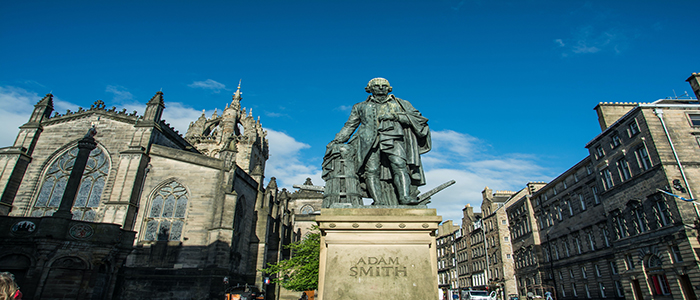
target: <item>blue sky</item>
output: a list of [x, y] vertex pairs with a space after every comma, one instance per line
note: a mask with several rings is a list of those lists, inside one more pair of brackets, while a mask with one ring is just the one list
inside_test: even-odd
[[460, 223], [461, 209], [467, 203], [478, 207], [484, 186], [497, 190], [519, 190], [529, 181], [549, 181], [588, 155], [584, 145], [600, 131], [593, 107], [599, 102], [647, 102], [692, 91], [684, 80], [693, 72], [699, 72], [697, 17], [700, 1], [457, 1], [453, 0], [411, 1], [11, 1], [1, 0], [0, 5], [0, 115], [5, 125], [0, 134], [0, 146], [9, 146], [36, 103], [46, 93], [53, 92], [58, 112], [88, 106], [100, 98], [110, 106], [143, 112], [146, 102], [162, 88], [166, 103], [164, 118], [182, 132], [205, 110], [209, 116], [216, 107], [221, 112], [242, 78], [243, 106], [253, 110], [267, 130], [272, 150], [265, 176], [276, 177], [282, 186], [289, 187], [311, 177], [316, 185], [323, 183], [319, 176], [321, 159], [326, 146], [347, 119], [351, 105], [366, 98], [364, 87], [370, 78], [387, 77], [398, 97], [408, 100], [428, 118], [433, 134], [433, 150], [424, 156], [428, 183], [423, 192], [453, 178], [458, 184], [434, 196], [431, 204], [443, 218]]

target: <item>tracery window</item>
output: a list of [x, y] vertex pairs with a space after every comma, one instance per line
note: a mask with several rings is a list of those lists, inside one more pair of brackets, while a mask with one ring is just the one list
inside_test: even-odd
[[145, 220], [146, 226], [144, 240], [151, 241], [178, 241], [181, 239], [187, 207], [188, 197], [186, 188], [181, 184], [175, 181], [173, 181], [161, 187], [154, 195], [148, 214]]
[[[74, 220], [92, 221], [96, 221], [96, 214], [109, 170], [109, 161], [107, 156], [101, 148], [97, 146], [90, 154], [86, 166], [72, 210]], [[74, 147], [61, 155], [49, 166], [41, 186], [40, 191], [31, 214], [32, 217], [50, 216], [58, 209], [74, 164], [78, 153], [78, 148]]]
[[312, 206], [308, 205], [304, 205], [300, 210], [300, 213], [303, 214], [310, 214], [314, 212], [314, 208]]

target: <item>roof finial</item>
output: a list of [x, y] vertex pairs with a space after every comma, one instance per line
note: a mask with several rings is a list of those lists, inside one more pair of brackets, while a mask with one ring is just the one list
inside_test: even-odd
[[234, 93], [233, 98], [232, 104], [237, 101], [240, 102], [241, 98], [242, 99], [241, 95], [242, 93], [240, 91], [242, 78], [241, 80], [240, 78], [239, 83], [237, 89], [238, 90]]

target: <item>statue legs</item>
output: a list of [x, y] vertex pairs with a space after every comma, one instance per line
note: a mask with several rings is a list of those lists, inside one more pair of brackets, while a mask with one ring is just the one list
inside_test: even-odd
[[410, 195], [411, 180], [406, 162], [404, 158], [394, 155], [390, 155], [389, 158], [391, 164], [392, 172], [393, 177], [395, 186], [398, 193], [397, 198], [400, 204], [408, 205], [415, 204], [419, 201]]
[[365, 166], [365, 182], [368, 194], [374, 201], [376, 205], [389, 205], [388, 201], [384, 195], [382, 189], [380, 178], [380, 158], [379, 151], [375, 150], [370, 153]]
[[[369, 155], [365, 165], [365, 183], [368, 194], [375, 201], [374, 205], [412, 205], [418, 203], [417, 199], [411, 195], [411, 179], [405, 158], [397, 155], [387, 154], [383, 154], [389, 162], [395, 189], [391, 188], [387, 189], [382, 187], [387, 184], [382, 184], [380, 179], [381, 163], [381, 155], [379, 150], [373, 150]], [[396, 198], [387, 193], [394, 193], [396, 190]]]

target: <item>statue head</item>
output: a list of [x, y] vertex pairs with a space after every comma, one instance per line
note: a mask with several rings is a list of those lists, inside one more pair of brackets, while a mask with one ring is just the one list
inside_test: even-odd
[[392, 91], [392, 88], [389, 83], [385, 78], [381, 78], [377, 77], [379, 78], [374, 78], [370, 80], [365, 88], [366, 92], [371, 93], [375, 95], [379, 94], [380, 95], [385, 95]]

